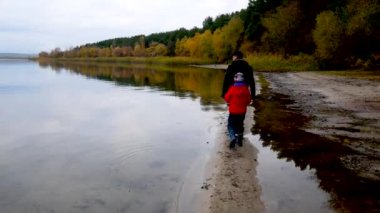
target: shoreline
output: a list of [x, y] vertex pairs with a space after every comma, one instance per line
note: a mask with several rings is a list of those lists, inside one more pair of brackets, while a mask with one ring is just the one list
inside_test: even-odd
[[261, 190], [256, 174], [256, 168], [258, 164], [257, 158], [258, 150], [246, 136], [251, 133], [250, 130], [253, 124], [253, 108], [249, 107], [247, 111], [245, 122], [244, 141], [243, 147], [237, 147], [237, 150], [230, 150], [228, 147], [228, 137], [226, 133], [226, 118], [220, 123], [218, 137], [216, 137], [215, 146], [210, 159], [206, 166], [205, 179], [202, 188], [203, 188], [201, 208], [200, 212], [207, 213], [234, 212], [244, 213], [245, 212], [262, 212], [264, 209], [264, 203], [260, 200]]
[[303, 115], [311, 119], [304, 128], [309, 132], [331, 140], [351, 150], [352, 153], [344, 156], [340, 160], [344, 167], [355, 173], [360, 177], [376, 181], [380, 181], [380, 175], [379, 171], [380, 165], [380, 133], [379, 129], [380, 101], [380, 87], [377, 80], [364, 79], [353, 76], [345, 76], [323, 75], [313, 72], [301, 72], [297, 73], [286, 73], [282, 75], [277, 75], [269, 73], [264, 73], [265, 77], [275, 92], [286, 94], [290, 96], [295, 102], [293, 106], [300, 109]]
[[191, 65], [189, 66], [201, 68], [215, 69], [219, 69], [226, 70], [228, 68], [228, 64], [209, 64], [205, 65]]

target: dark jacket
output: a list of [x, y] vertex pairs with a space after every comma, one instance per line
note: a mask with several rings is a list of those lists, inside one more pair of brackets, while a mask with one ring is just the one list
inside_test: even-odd
[[222, 95], [223, 99], [228, 90], [230, 86], [234, 84], [234, 75], [239, 72], [243, 73], [244, 75], [244, 83], [249, 86], [251, 95], [251, 99], [254, 100], [255, 94], [255, 83], [253, 75], [253, 68], [244, 60], [239, 59], [232, 62], [228, 67], [225, 74], [222, 93]]
[[251, 96], [248, 87], [243, 83], [235, 83], [234, 85], [230, 86], [228, 91], [225, 95], [224, 97], [225, 101], [229, 104], [229, 112], [233, 114], [245, 114], [248, 106], [251, 100]]

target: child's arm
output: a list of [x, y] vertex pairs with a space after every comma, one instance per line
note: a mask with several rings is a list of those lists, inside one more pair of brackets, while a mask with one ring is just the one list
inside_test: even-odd
[[228, 103], [230, 103], [231, 99], [231, 89], [229, 89], [226, 94], [225, 93], [224, 100]]

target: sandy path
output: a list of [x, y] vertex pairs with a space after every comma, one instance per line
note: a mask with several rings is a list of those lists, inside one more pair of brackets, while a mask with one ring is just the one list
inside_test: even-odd
[[[243, 147], [238, 147], [237, 150], [229, 150], [228, 145], [228, 137], [226, 134], [226, 120], [221, 125], [221, 130], [220, 137], [217, 142], [214, 156], [210, 163], [209, 173], [203, 187], [205, 191], [206, 200], [209, 200], [204, 205], [203, 212], [223, 213], [224, 212], [237, 212], [241, 213], [250, 212], [262, 212], [264, 208], [264, 204], [260, 199], [261, 193], [261, 189], [256, 178], [257, 156], [258, 151], [251, 142], [245, 137]], [[252, 126], [253, 118], [253, 108], [249, 106], [245, 121], [245, 134], [251, 134], [250, 130]]]

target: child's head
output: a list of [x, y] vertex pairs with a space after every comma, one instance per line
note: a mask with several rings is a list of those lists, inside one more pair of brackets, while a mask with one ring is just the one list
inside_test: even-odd
[[235, 74], [234, 77], [234, 82], [243, 82], [244, 80], [244, 74], [240, 72], [239, 72]]

